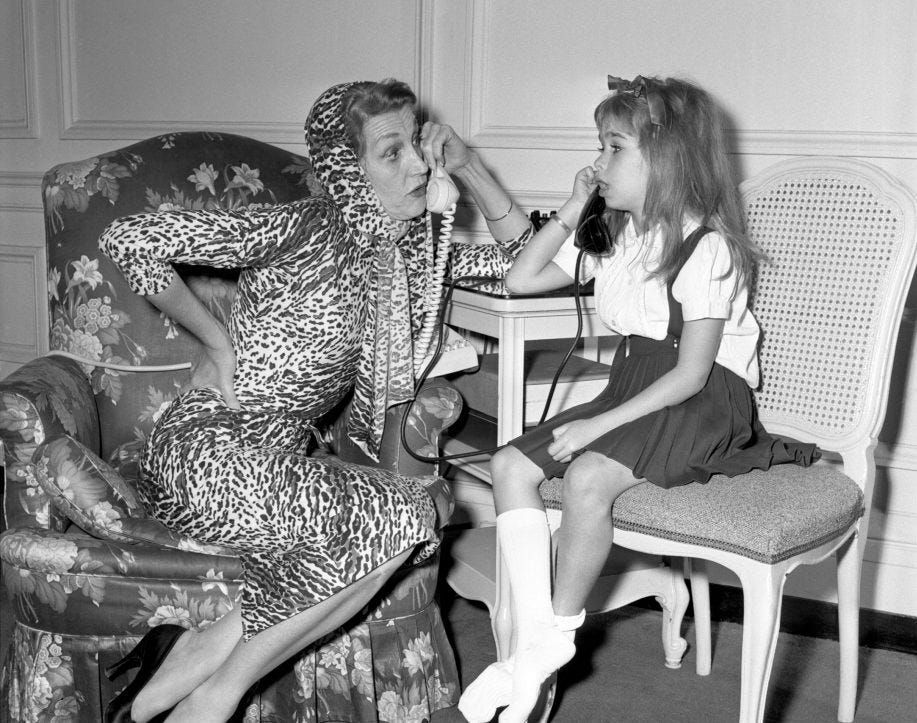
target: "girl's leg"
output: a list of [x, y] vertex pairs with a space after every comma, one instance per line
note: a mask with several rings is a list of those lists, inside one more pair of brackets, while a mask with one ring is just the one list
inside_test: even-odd
[[[516, 699], [518, 690], [523, 690], [527, 697], [532, 690], [535, 697], [528, 705], [529, 711], [534, 704], [543, 680], [572, 657], [574, 650], [573, 643], [556, 628], [551, 600], [551, 540], [547, 520], [537, 486], [544, 477], [542, 471], [514, 447], [507, 447], [494, 456], [491, 467], [497, 516], [497, 535], [512, 594], [514, 631], [516, 643], [513, 659], [489, 666], [465, 692], [459, 706], [461, 712], [471, 721], [483, 721], [492, 719], [495, 708]], [[538, 666], [518, 665], [521, 659], [539, 661]], [[516, 679], [521, 676], [527, 682], [521, 687]]]
[[512, 694], [510, 704], [500, 718], [501, 723], [524, 722], [537, 701], [543, 682], [570, 659], [574, 654], [573, 631], [581, 624], [584, 604], [601, 571], [611, 546], [612, 536], [611, 505], [621, 492], [639, 482], [627, 468], [601, 455], [587, 452], [576, 459], [569, 467], [564, 482], [564, 508], [558, 548], [557, 574], [552, 609], [556, 616], [548, 626], [538, 624], [520, 627], [512, 677]]
[[321, 637], [344, 625], [362, 609], [409, 556], [412, 550], [407, 550], [329, 598], [300, 613], [261, 632], [247, 642], [242, 641], [241, 613], [236, 608], [204, 631], [181, 636], [155, 676], [137, 697], [132, 709], [132, 718], [139, 723], [144, 723], [155, 715], [174, 706], [175, 710], [168, 717], [168, 721], [225, 721], [232, 715], [242, 697], [255, 682], [292, 655], [302, 650]]
[[[514, 605], [514, 627], [518, 630], [519, 614], [525, 615], [528, 603], [532, 603], [538, 615], [553, 614], [550, 608], [550, 535], [538, 487], [544, 476], [541, 470], [514, 447], [505, 447], [494, 455], [491, 462], [491, 473], [497, 518], [496, 523], [502, 554], [510, 580]], [[463, 691], [458, 708], [470, 723], [491, 721], [497, 708], [508, 704], [512, 691], [513, 657], [490, 665]], [[515, 560], [521, 555], [513, 553], [519, 547], [524, 558], [520, 563]], [[514, 580], [519, 577], [523, 577], [518, 590]], [[521, 535], [517, 531], [521, 522]], [[518, 610], [521, 604], [526, 609]]]
[[564, 481], [564, 500], [562, 524], [558, 532], [557, 567], [553, 605], [557, 616], [574, 616], [580, 613], [606, 562], [613, 540], [612, 505], [619, 495], [642, 480], [635, 478], [630, 469], [603, 455], [587, 452], [575, 460], [570, 467]]

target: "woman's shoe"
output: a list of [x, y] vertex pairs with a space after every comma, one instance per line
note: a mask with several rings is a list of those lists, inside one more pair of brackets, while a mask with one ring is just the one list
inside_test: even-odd
[[105, 714], [105, 723], [128, 723], [132, 720], [130, 715], [133, 702], [137, 695], [153, 676], [186, 628], [176, 625], [160, 625], [149, 631], [141, 640], [125, 657], [105, 669], [106, 678], [112, 680], [130, 669], [140, 666], [132, 681], [108, 704]]

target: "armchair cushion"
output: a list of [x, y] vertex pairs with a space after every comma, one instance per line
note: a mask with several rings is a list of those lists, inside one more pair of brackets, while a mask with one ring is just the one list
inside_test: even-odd
[[99, 444], [99, 423], [91, 387], [84, 373], [75, 361], [59, 357], [43, 357], [31, 360], [0, 382], [0, 434], [6, 474], [3, 511], [7, 528], [30, 525], [61, 530], [66, 529], [67, 519], [57, 514], [35, 478], [31, 460], [38, 446], [47, 439], [61, 433], [68, 433], [85, 444], [97, 448]]
[[158, 521], [147, 516], [132, 487], [108, 464], [70, 435], [63, 434], [46, 441], [38, 447], [33, 458], [36, 477], [40, 486], [49, 497], [54, 508], [83, 530], [100, 539], [128, 543], [146, 542], [164, 547], [215, 555], [236, 555], [235, 550], [226, 546], [202, 543], [171, 531]]

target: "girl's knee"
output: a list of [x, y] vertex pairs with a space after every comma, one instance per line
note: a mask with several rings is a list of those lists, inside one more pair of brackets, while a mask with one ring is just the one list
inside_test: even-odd
[[572, 504], [593, 505], [598, 509], [608, 508], [621, 493], [637, 482], [630, 470], [620, 464], [602, 455], [587, 453], [577, 458], [571, 463], [564, 480], [564, 507]]
[[492, 477], [496, 479], [504, 477], [511, 473], [513, 465], [516, 463], [514, 452], [519, 453], [512, 447], [503, 447], [493, 454], [490, 464]]
[[490, 464], [491, 480], [494, 487], [513, 488], [537, 486], [543, 478], [543, 474], [539, 468], [515, 447], [508, 446], [500, 449], [493, 455]]
[[534, 465], [519, 451], [515, 447], [507, 446], [500, 449], [492, 456], [491, 463], [491, 475], [494, 480], [508, 481], [517, 479], [525, 473], [525, 467]]

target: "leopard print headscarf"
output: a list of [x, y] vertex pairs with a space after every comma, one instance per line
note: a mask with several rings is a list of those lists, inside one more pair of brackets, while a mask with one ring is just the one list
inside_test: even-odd
[[413, 337], [419, 330], [423, 317], [423, 300], [433, 262], [433, 242], [427, 238], [425, 215], [412, 221], [403, 236], [404, 223], [391, 218], [385, 211], [348, 141], [341, 104], [344, 94], [354, 83], [335, 85], [323, 93], [313, 105], [305, 124], [306, 143], [316, 178], [338, 207], [348, 228], [352, 230], [360, 244], [375, 244], [376, 250], [369, 304], [348, 431], [348, 436], [373, 459], [377, 461], [387, 408], [412, 400], [414, 390]]

